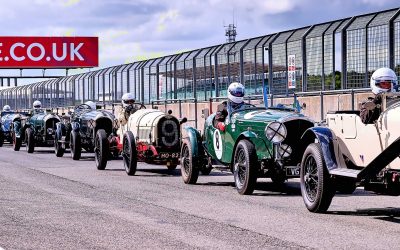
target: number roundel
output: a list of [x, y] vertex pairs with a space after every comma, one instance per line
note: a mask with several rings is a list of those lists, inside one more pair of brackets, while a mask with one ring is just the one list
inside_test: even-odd
[[219, 130], [217, 128], [214, 132], [213, 137], [213, 144], [215, 153], [217, 158], [220, 159], [222, 158], [223, 147], [222, 138]]

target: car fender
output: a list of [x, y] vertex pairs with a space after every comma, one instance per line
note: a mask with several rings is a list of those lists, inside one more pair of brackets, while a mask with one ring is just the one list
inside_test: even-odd
[[22, 133], [21, 128], [22, 130], [21, 126], [21, 122], [19, 120], [15, 120], [14, 122], [13, 120], [13, 125], [12, 129], [15, 134], [16, 137], [19, 138], [21, 137], [21, 131]]
[[72, 131], [79, 132], [80, 130], [80, 124], [76, 122], [72, 122], [71, 125], [71, 127]]
[[337, 160], [335, 156], [333, 142], [333, 135], [331, 130], [327, 127], [313, 127], [306, 130], [303, 134], [300, 140], [300, 144], [303, 147], [302, 151], [303, 153], [308, 145], [315, 142], [315, 139], [320, 144], [323, 156], [328, 170], [334, 169], [338, 167]]
[[187, 138], [188, 138], [190, 142], [192, 147], [192, 151], [193, 157], [198, 157], [202, 155], [201, 152], [202, 148], [200, 132], [194, 128], [192, 127], [186, 127], [184, 128], [187, 133]]
[[255, 133], [252, 131], [249, 130], [242, 132], [237, 139], [233, 148], [233, 152], [231, 162], [233, 162], [234, 158], [234, 153], [236, 150], [237, 145], [241, 140], [246, 139], [252, 142], [255, 146], [258, 159], [260, 160], [272, 157], [272, 152], [266, 151], [265, 148], [268, 148], [263, 139], [261, 138]]

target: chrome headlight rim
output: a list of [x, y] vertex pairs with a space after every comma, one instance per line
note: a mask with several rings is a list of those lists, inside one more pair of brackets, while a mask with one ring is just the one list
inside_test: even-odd
[[286, 127], [283, 123], [275, 121], [272, 122], [268, 124], [268, 125], [265, 129], [265, 134], [266, 138], [274, 144], [278, 144], [285, 140], [287, 135], [287, 131]]

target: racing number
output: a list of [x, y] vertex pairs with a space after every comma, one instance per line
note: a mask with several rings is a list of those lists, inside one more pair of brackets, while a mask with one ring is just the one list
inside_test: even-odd
[[222, 145], [222, 138], [219, 130], [217, 128], [214, 132], [213, 137], [213, 143], [215, 154], [218, 159], [221, 159], [222, 157], [223, 148]]

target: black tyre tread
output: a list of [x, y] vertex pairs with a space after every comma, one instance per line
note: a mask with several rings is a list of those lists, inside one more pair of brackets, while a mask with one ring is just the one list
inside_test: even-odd
[[65, 148], [62, 147], [60, 142], [59, 141], [60, 137], [59, 139], [57, 135], [55, 137], [54, 148], [55, 146], [55, 153], [57, 157], [63, 157], [63, 156], [65, 152]]
[[[181, 175], [183, 180], [185, 184], [194, 184], [197, 182], [199, 174], [200, 167], [200, 163], [198, 158], [197, 160], [193, 155], [193, 151], [190, 140], [188, 138], [184, 139], [183, 140], [181, 151]], [[189, 172], [188, 175], [185, 171], [184, 162], [182, 159], [185, 147], [186, 148], [187, 148], [189, 152]]]
[[[244, 184], [242, 188], [237, 187], [236, 183], [236, 179], [235, 181], [235, 185], [239, 194], [244, 195], [249, 195], [253, 193], [256, 185], [257, 179], [257, 172], [258, 160], [255, 147], [250, 141], [246, 140], [241, 140], [238, 144], [235, 151], [235, 157], [239, 147], [243, 147], [245, 151], [245, 157], [246, 157], [249, 164], [248, 168], [246, 168], [246, 179]], [[237, 178], [235, 173], [233, 177]]]
[[71, 137], [70, 137], [72, 148], [70, 145], [71, 149], [71, 155], [73, 160], [79, 160], [81, 157], [81, 152], [82, 150], [81, 145], [81, 141], [79, 132], [73, 131], [71, 131]]
[[124, 166], [125, 170], [127, 174], [127, 175], [131, 176], [135, 175], [137, 168], [137, 151], [135, 138], [132, 132], [128, 131], [124, 133], [123, 144], [128, 142], [128, 146], [129, 152], [128, 151], [130, 161], [128, 162], [127, 158], [126, 157], [127, 152], [124, 152], [125, 148], [125, 145], [123, 145], [123, 153], [122, 151]]
[[12, 133], [13, 141], [13, 150], [15, 151], [19, 151], [22, 144], [22, 140], [21, 138], [17, 138], [14, 132]]
[[[320, 145], [317, 143], [311, 143], [306, 149], [304, 153], [301, 165], [301, 191], [304, 202], [308, 210], [315, 213], [325, 213], [328, 209], [332, 201], [332, 199], [335, 193], [335, 190], [330, 179], [329, 173], [327, 169]], [[318, 187], [316, 201], [313, 202], [309, 201], [305, 193], [304, 180], [304, 169], [303, 167], [306, 159], [309, 154], [312, 154], [317, 164], [318, 178]]]
[[33, 153], [34, 151], [35, 144], [34, 139], [34, 133], [32, 129], [33, 128], [27, 128], [26, 131], [26, 148], [28, 153]]
[[98, 158], [96, 152], [95, 155], [96, 161], [96, 166], [98, 170], [103, 170], [106, 168], [107, 164], [108, 157], [109, 151], [109, 145], [107, 137], [107, 135], [104, 129], [99, 129], [96, 133], [96, 140], [98, 137], [99, 143], [100, 153], [100, 157]]
[[2, 147], [4, 143], [4, 136], [2, 131], [0, 131], [0, 147]]

